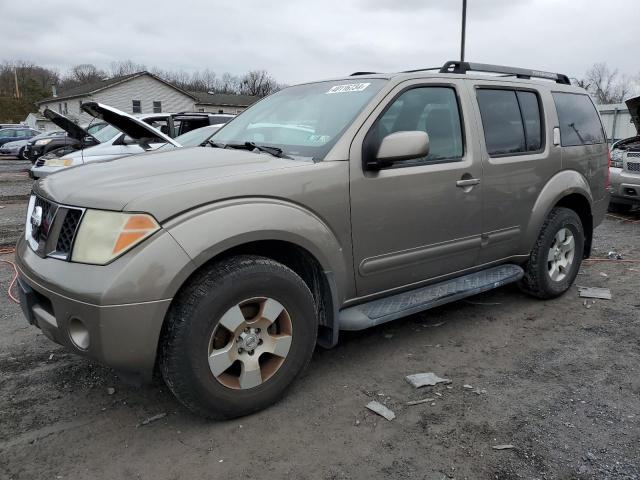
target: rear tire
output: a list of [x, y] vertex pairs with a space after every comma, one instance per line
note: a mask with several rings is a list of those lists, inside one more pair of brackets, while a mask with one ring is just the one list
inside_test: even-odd
[[519, 285], [522, 290], [533, 296], [544, 299], [558, 297], [568, 290], [576, 278], [583, 257], [585, 237], [582, 222], [575, 211], [562, 207], [558, 207], [553, 209], [545, 221], [525, 268], [525, 275]]
[[[278, 400], [309, 363], [316, 343], [317, 322], [313, 297], [308, 287], [298, 275], [286, 266], [267, 258], [253, 255], [242, 255], [214, 263], [195, 276], [178, 294], [170, 309], [160, 345], [160, 368], [166, 383], [178, 400], [194, 413], [209, 418], [231, 418], [246, 415], [265, 408]], [[275, 346], [278, 341], [282, 349]]]

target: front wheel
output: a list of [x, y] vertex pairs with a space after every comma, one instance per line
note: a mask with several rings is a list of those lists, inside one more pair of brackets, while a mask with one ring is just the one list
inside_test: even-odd
[[249, 255], [234, 257], [211, 265], [192, 279], [176, 298], [170, 310], [161, 343], [160, 366], [165, 381], [176, 397], [194, 413], [211, 418], [230, 418], [245, 415], [264, 408], [275, 402], [301, 373], [310, 361], [316, 343], [317, 327], [314, 300], [308, 287], [298, 275], [286, 266], [267, 258]]
[[545, 221], [525, 268], [525, 275], [519, 285], [525, 292], [537, 297], [545, 299], [557, 297], [568, 290], [576, 278], [583, 257], [585, 237], [582, 222], [575, 211], [562, 207], [558, 207], [553, 209]]

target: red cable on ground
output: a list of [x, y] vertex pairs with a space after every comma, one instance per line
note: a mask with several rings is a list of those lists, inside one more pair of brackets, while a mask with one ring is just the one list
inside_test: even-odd
[[[0, 262], [5, 263], [11, 265], [14, 271], [13, 277], [8, 288], [7, 292], [8, 296], [11, 300], [17, 304], [20, 304], [20, 301], [12, 294], [12, 290], [17, 280], [18, 273], [16, 265], [12, 262], [8, 260], [0, 259]], [[11, 254], [15, 252], [15, 249], [11, 248], [0, 249], [0, 255]]]

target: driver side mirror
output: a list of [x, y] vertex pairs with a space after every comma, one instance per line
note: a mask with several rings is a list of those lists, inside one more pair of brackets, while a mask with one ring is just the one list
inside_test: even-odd
[[426, 156], [429, 152], [429, 137], [427, 133], [423, 131], [400, 131], [385, 136], [382, 141], [376, 155], [376, 165], [370, 165], [371, 169], [378, 169], [390, 166], [395, 162], [419, 158]]

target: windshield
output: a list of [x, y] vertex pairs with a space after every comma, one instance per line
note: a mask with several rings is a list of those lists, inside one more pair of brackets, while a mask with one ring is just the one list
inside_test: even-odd
[[315, 160], [322, 160], [361, 110], [380, 89], [386, 81], [381, 79], [353, 79], [301, 85], [287, 88], [268, 97], [253, 106], [226, 125], [212, 137], [211, 141], [225, 145], [244, 144], [250, 142], [263, 146], [279, 147], [286, 155], [293, 156], [311, 157]]
[[207, 140], [213, 133], [219, 129], [219, 126], [215, 125], [208, 126], [196, 129], [175, 137], [175, 141], [181, 145], [185, 147], [198, 146]]
[[121, 133], [118, 129], [111, 125], [106, 125], [98, 130], [91, 132], [92, 136], [94, 137], [101, 143], [105, 142], [112, 139], [112, 138]]

